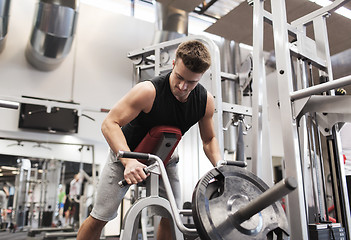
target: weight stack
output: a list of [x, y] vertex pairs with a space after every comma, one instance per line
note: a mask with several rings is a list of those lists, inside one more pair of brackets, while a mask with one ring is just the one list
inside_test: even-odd
[[346, 240], [345, 230], [344, 229], [341, 225], [337, 223], [338, 224], [310, 224], [309, 227], [309, 231], [310, 239], [319, 240]]

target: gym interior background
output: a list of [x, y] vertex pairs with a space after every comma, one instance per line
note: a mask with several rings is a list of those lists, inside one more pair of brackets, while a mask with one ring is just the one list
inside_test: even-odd
[[[0, 0], [0, 18], [2, 25], [0, 48], [0, 105], [0, 183], [9, 189], [7, 216], [2, 218], [3, 239], [16, 239], [43, 238], [44, 231], [29, 236], [30, 229], [45, 227], [73, 227], [74, 232], [91, 209], [100, 172], [107, 156], [108, 146], [101, 133], [100, 126], [109, 109], [138, 81], [136, 74], [136, 61], [128, 53], [142, 52], [146, 47], [170, 40], [183, 38], [188, 35], [200, 35], [210, 39], [219, 47], [221, 72], [226, 73], [217, 87], [221, 88], [223, 101], [251, 108], [254, 99], [252, 90], [253, 74], [253, 21], [252, 6], [246, 1], [239, 0], [173, 1], [124, 0], [38, 1], [33, 0], [21, 1]], [[271, 186], [284, 177], [284, 143], [283, 139], [284, 127], [281, 122], [276, 66], [272, 30], [268, 30], [264, 37], [264, 56], [267, 94], [265, 100], [268, 107], [267, 130], [263, 135], [269, 144], [266, 150], [271, 157], [271, 165], [257, 169], [252, 159], [257, 154], [251, 143], [257, 129], [248, 127], [255, 124], [249, 116], [245, 116], [246, 131], [244, 137], [245, 159], [249, 170], [256, 169], [256, 173]], [[212, 168], [203, 152], [197, 127], [193, 127], [182, 139], [178, 146], [180, 158], [179, 164], [183, 203], [191, 202], [193, 190], [200, 177]], [[328, 37], [334, 80], [350, 75], [351, 49], [351, 19], [333, 12], [328, 20]], [[74, 226], [65, 223], [65, 217], [59, 214], [58, 202], [60, 189], [66, 190], [77, 172], [83, 180], [79, 218]], [[222, 145], [225, 159], [234, 159], [238, 130], [232, 120], [233, 112], [221, 112], [219, 125], [227, 128], [223, 133]], [[319, 1], [297, 0], [286, 0], [289, 22], [320, 8]], [[344, 176], [351, 175], [351, 128], [346, 124], [341, 126], [341, 144], [345, 157]], [[106, 225], [102, 237], [119, 237], [122, 219], [118, 217]], [[325, 205], [333, 207], [334, 193], [328, 186], [332, 180], [330, 169], [326, 168], [324, 192]], [[38, 48], [44, 34], [49, 34], [57, 30], [58, 40], [42, 49]], [[60, 29], [55, 29], [53, 20], [47, 12], [58, 18], [64, 15]], [[121, 212], [125, 214], [131, 202], [126, 199]], [[342, 86], [347, 96], [351, 91], [350, 86]], [[11, 222], [16, 223], [16, 228], [10, 233]], [[317, 204], [311, 200], [308, 205], [315, 209]], [[330, 209], [330, 216], [337, 219], [337, 214]], [[344, 12], [350, 8], [350, 3], [346, 3]], [[61, 6], [54, 11], [52, 5]], [[326, 148], [325, 144], [319, 143], [322, 148]], [[235, 81], [240, 83], [235, 89]], [[164, 54], [165, 62], [169, 56]], [[347, 191], [343, 196], [348, 198]]]

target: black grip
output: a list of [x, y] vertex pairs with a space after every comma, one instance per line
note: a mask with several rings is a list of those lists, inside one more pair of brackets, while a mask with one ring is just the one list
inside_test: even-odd
[[246, 167], [247, 165], [247, 163], [243, 161], [226, 161], [226, 165], [231, 165], [241, 167]]
[[[119, 180], [118, 184], [121, 188], [126, 186], [129, 185], [125, 179], [124, 179], [120, 181]], [[148, 174], [149, 172], [150, 171], [146, 168], [143, 169], [143, 170], [145, 174]]]
[[131, 152], [127, 151], [119, 151], [117, 157], [120, 158], [131, 158], [147, 160], [149, 159], [150, 155], [146, 153]]
[[119, 182], [118, 183], [118, 184], [121, 188], [127, 186], [128, 184], [126, 180], [124, 179]]

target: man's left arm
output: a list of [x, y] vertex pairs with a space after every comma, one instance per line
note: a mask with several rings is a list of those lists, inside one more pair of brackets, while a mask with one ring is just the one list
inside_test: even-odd
[[203, 148], [205, 153], [207, 157], [211, 162], [213, 166], [216, 166], [218, 162], [222, 160], [222, 157], [217, 138], [215, 133], [213, 117], [215, 108], [214, 105], [214, 99], [212, 95], [208, 92], [207, 95], [207, 101], [205, 114], [203, 118], [199, 121], [199, 125], [200, 133], [203, 144]]

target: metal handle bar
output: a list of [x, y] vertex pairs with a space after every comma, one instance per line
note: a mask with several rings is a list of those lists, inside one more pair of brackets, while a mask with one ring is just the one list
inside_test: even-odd
[[284, 196], [293, 191], [297, 186], [297, 181], [292, 177], [287, 177], [276, 184], [271, 188], [266, 191], [246, 205], [246, 206], [242, 207], [231, 216], [237, 223], [241, 223], [249, 219], [254, 215], [267, 207], [271, 205], [280, 199]]
[[226, 160], [224, 165], [231, 165], [241, 167], [247, 167], [247, 163], [243, 161], [238, 161]]
[[177, 206], [176, 203], [170, 183], [162, 160], [157, 156], [156, 155], [141, 153], [129, 152], [119, 151], [117, 155], [117, 157], [144, 159], [149, 160], [154, 160], [158, 163], [158, 167], [159, 167], [166, 192], [171, 208], [175, 222], [180, 231], [184, 233], [184, 234], [193, 235], [197, 235], [197, 230], [195, 229], [191, 229], [184, 226], [180, 217], [180, 211]]
[[[117, 154], [117, 158], [133, 158], [147, 160], [149, 159], [150, 155], [146, 153], [131, 152], [123, 151], [119, 151]], [[124, 187], [128, 185], [127, 181], [124, 179], [120, 181], [119, 180], [118, 184], [120, 187]], [[147, 169], [145, 167], [144, 169], [144, 173], [147, 174], [149, 173]]]
[[133, 158], [138, 159], [149, 160], [150, 158], [150, 154], [146, 153], [133, 152], [125, 151], [118, 151], [117, 156], [117, 158]]
[[[119, 180], [118, 184], [121, 188], [126, 186], [129, 185], [125, 179], [124, 179], [120, 181]], [[149, 172], [147, 168], [144, 168], [143, 170], [145, 174], [148, 174]]]

